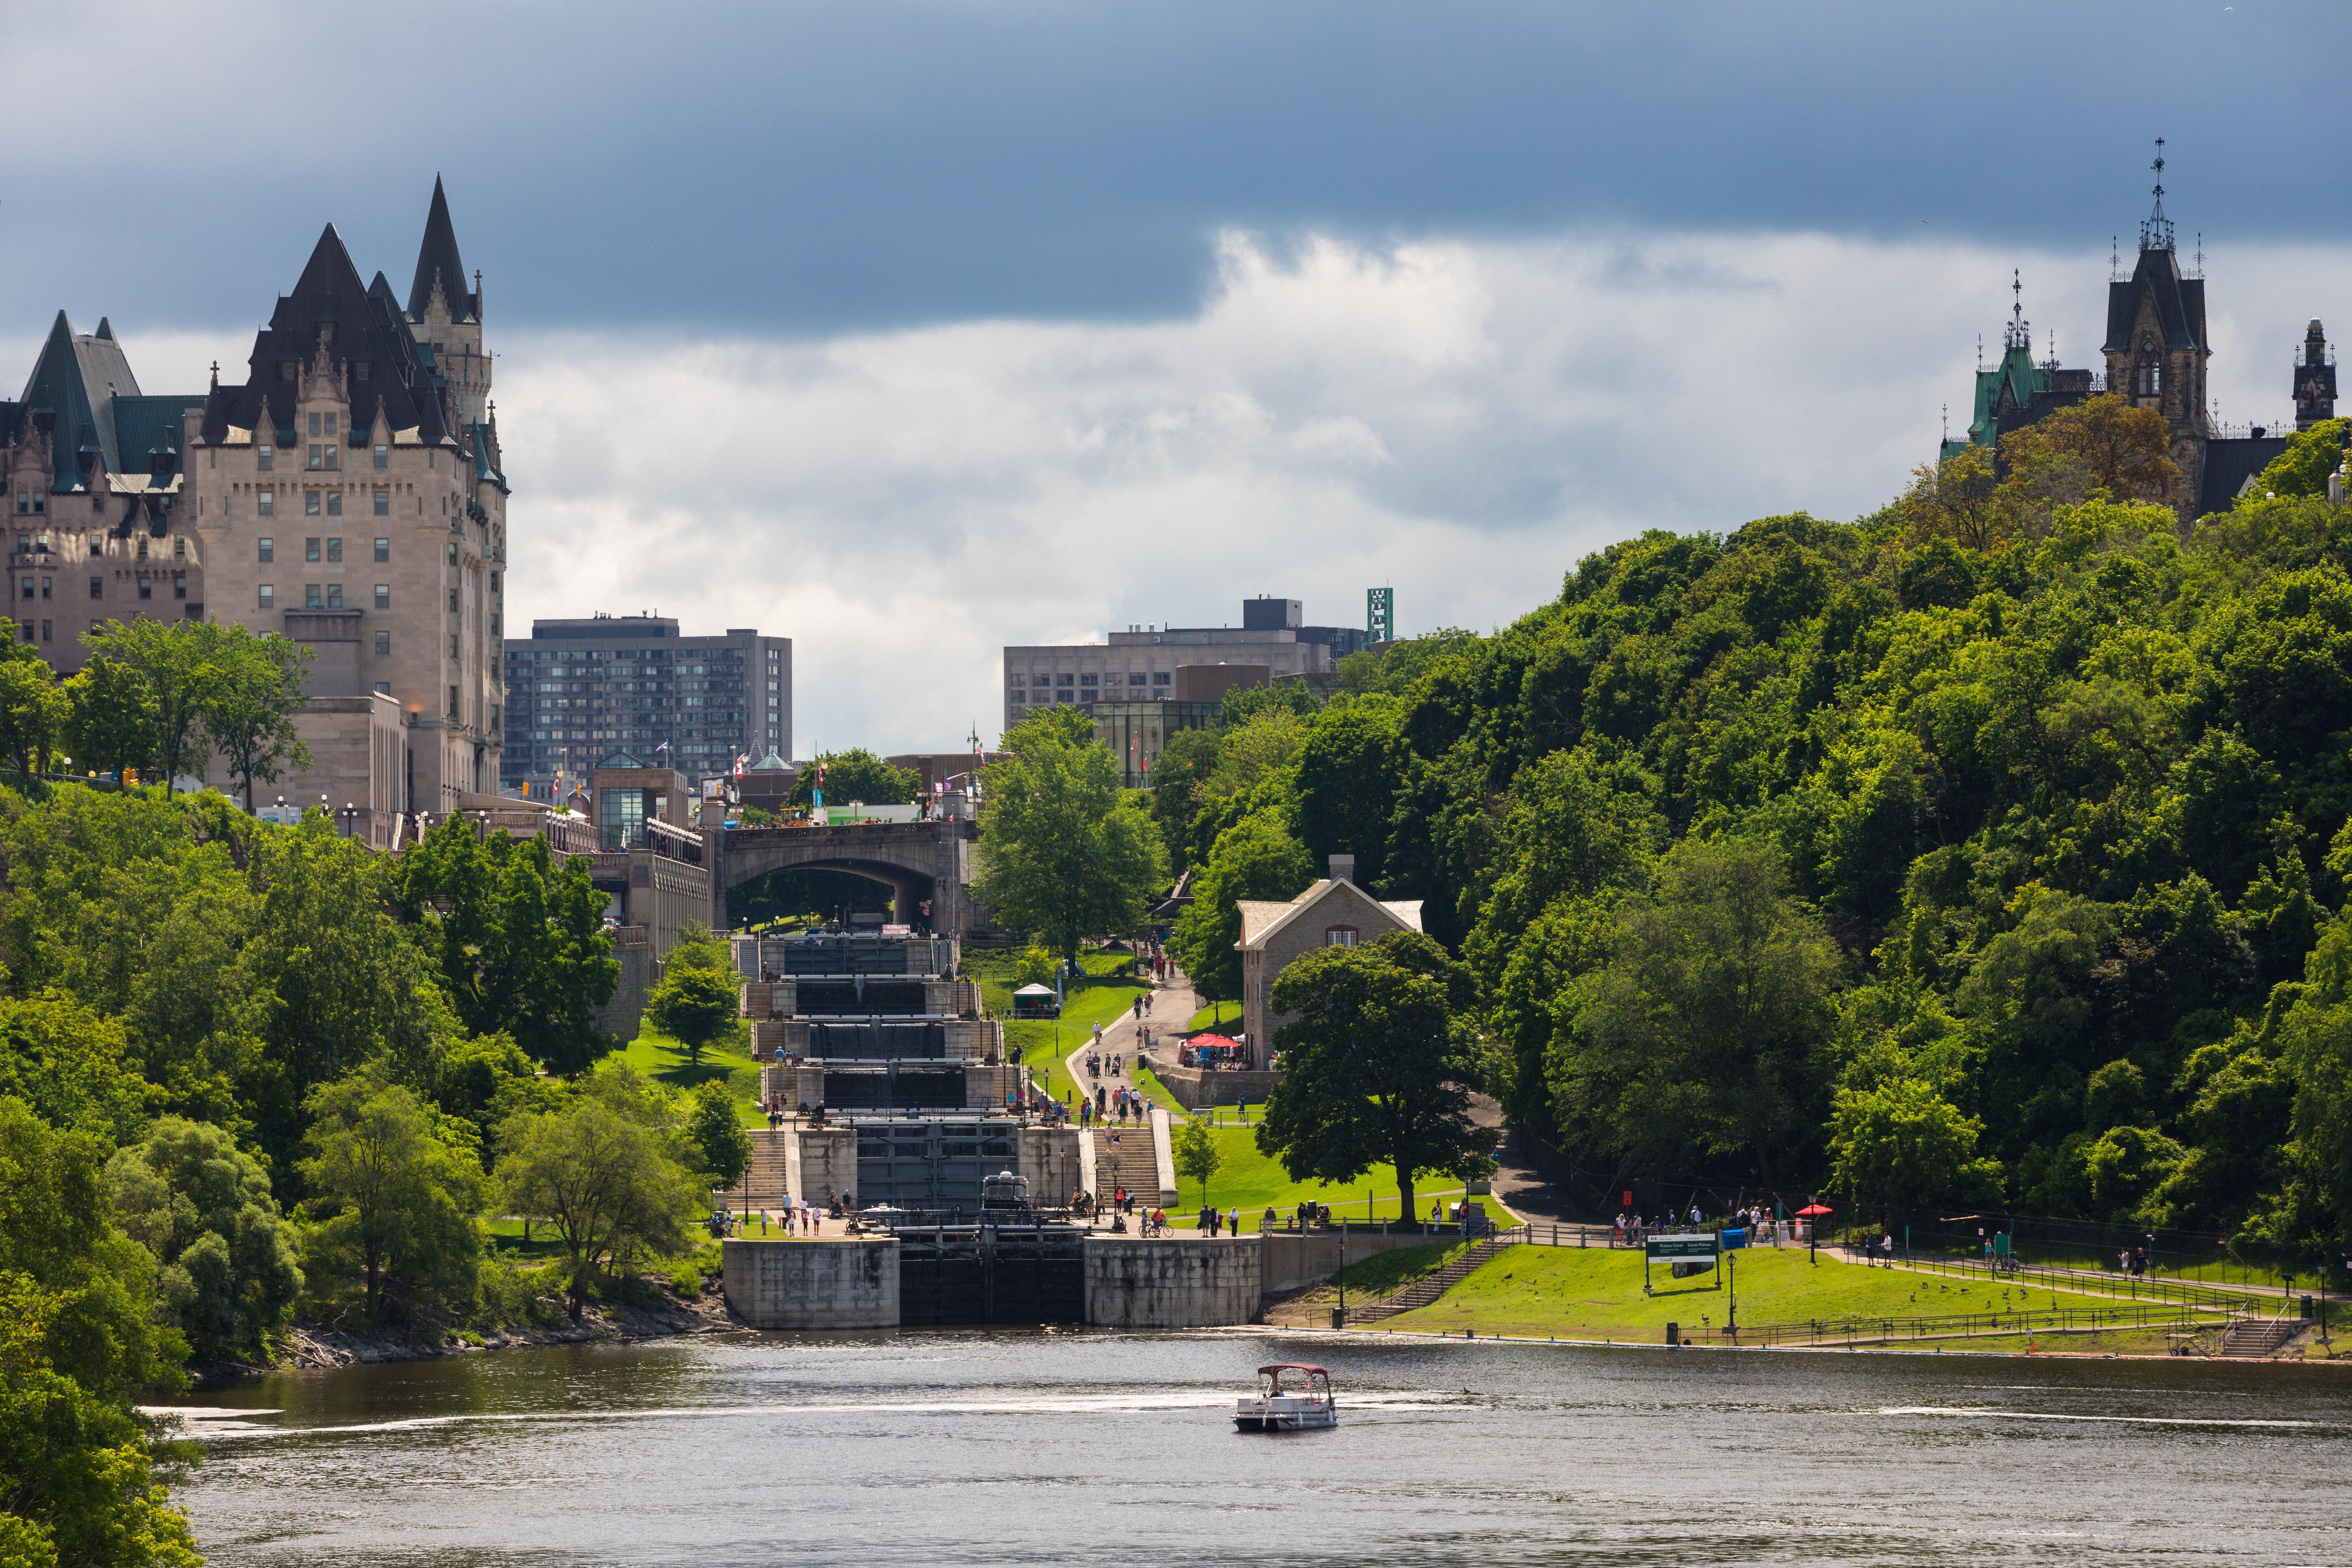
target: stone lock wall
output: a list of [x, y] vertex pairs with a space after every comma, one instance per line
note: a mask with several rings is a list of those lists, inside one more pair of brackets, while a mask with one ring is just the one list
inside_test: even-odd
[[1259, 1309], [1261, 1266], [1256, 1238], [1146, 1240], [1089, 1237], [1084, 1250], [1088, 1324], [1114, 1328], [1174, 1328], [1242, 1325], [1253, 1321]]
[[899, 1246], [894, 1238], [835, 1240], [728, 1239], [722, 1243], [722, 1279], [727, 1302], [734, 1313], [756, 1328], [807, 1330], [893, 1328], [900, 1322]]
[[1189, 1110], [1243, 1103], [1264, 1105], [1281, 1078], [1279, 1072], [1268, 1070], [1207, 1070], [1154, 1064], [1154, 1074], [1180, 1103]]

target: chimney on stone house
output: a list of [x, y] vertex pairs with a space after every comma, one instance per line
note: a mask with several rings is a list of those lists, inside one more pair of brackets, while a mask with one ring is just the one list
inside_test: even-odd
[[1329, 879], [1337, 882], [1352, 882], [1356, 858], [1351, 854], [1333, 854], [1328, 857]]

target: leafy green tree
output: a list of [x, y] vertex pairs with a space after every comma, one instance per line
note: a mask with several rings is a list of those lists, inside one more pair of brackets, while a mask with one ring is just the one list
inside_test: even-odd
[[633, 1098], [624, 1093], [619, 1110], [609, 1098], [585, 1094], [563, 1110], [522, 1114], [500, 1131], [503, 1152], [495, 1173], [508, 1210], [547, 1219], [565, 1249], [570, 1316], [578, 1322], [594, 1279], [634, 1256], [671, 1252], [704, 1201], [661, 1130], [625, 1111]]
[[1271, 812], [1249, 816], [1220, 835], [1204, 871], [1194, 880], [1192, 903], [1180, 918], [1169, 945], [1201, 996], [1213, 1000], [1238, 999], [1241, 988], [1241, 957], [1235, 946], [1241, 935], [1240, 901], [1288, 901], [1315, 879], [1307, 851]]
[[138, 670], [120, 661], [94, 658], [63, 684], [69, 709], [63, 740], [72, 757], [88, 772], [122, 776], [130, 770], [150, 768], [156, 750], [157, 707], [153, 692]]
[[1333, 852], [1354, 855], [1356, 879], [1368, 888], [1381, 886], [1387, 873], [1387, 843], [1396, 795], [1409, 754], [1398, 728], [1402, 710], [1393, 700], [1379, 698], [1335, 705], [1320, 714], [1307, 734], [1297, 759], [1297, 831], [1313, 864], [1324, 865]]
[[1312, 715], [1320, 705], [1301, 680], [1281, 680], [1264, 686], [1233, 688], [1221, 698], [1218, 727], [1226, 731], [1244, 724], [1257, 716], [1269, 713], [1299, 716]]
[[1961, 1113], [1924, 1080], [1896, 1078], [1871, 1089], [1840, 1089], [1835, 1097], [1830, 1140], [1835, 1187], [1866, 1200], [1908, 1206], [1999, 1199], [2001, 1173], [1997, 1162], [1978, 1158], [1974, 1152], [1981, 1124]]
[[273, 633], [256, 636], [242, 625], [229, 625], [215, 651], [218, 673], [201, 709], [205, 732], [225, 761], [232, 776], [241, 782], [246, 809], [254, 810], [256, 781], [275, 782], [286, 767], [300, 773], [310, 766], [311, 754], [295, 728], [293, 715], [305, 704], [305, 670], [313, 658], [312, 649]]
[[1090, 936], [1131, 930], [1140, 921], [1148, 897], [1165, 881], [1166, 854], [1142, 805], [1121, 790], [1119, 768], [1107, 749], [1077, 734], [1072, 724], [1045, 709], [1005, 734], [1007, 757], [985, 769], [977, 886], [993, 918], [1014, 930], [1034, 933], [1066, 961], [1075, 961], [1080, 942]]
[[154, 1447], [135, 1402], [185, 1387], [180, 1366], [187, 1349], [177, 1331], [156, 1321], [152, 1256], [108, 1224], [102, 1171], [109, 1146], [89, 1133], [51, 1129], [21, 1102], [0, 1097], [0, 1539], [14, 1563], [101, 1568], [200, 1568], [184, 1515], [169, 1506], [166, 1484], [182, 1455]]
[[299, 1166], [310, 1194], [302, 1210], [312, 1223], [308, 1255], [311, 1285], [334, 1292], [356, 1277], [367, 1321], [382, 1321], [398, 1306], [462, 1304], [474, 1297], [482, 1247], [481, 1216], [489, 1194], [470, 1140], [407, 1088], [355, 1075], [319, 1088], [310, 1098], [312, 1155]]
[[404, 918], [432, 933], [443, 983], [462, 1023], [476, 1033], [506, 1032], [527, 1053], [551, 1070], [569, 1074], [583, 1070], [614, 1044], [596, 1025], [594, 1014], [617, 987], [619, 968], [603, 922], [606, 896], [593, 887], [585, 857], [557, 862], [544, 840], [496, 834], [478, 838], [471, 824], [452, 817], [424, 837], [400, 861], [394, 874]]
[[2286, 449], [2258, 473], [2246, 494], [2256, 500], [2273, 495], [2280, 497], [2326, 497], [2329, 477], [2337, 471], [2343, 460], [2347, 430], [2352, 430], [2352, 419], [2336, 418], [2319, 422], [2289, 437]]
[[[6, 648], [25, 650], [20, 657], [0, 658], [0, 747], [15, 763], [20, 778], [30, 787], [49, 770], [52, 757], [68, 728], [71, 711], [70, 700], [47, 667], [26, 645], [11, 640]], [[13, 628], [0, 619], [0, 636], [9, 635]]]
[[1837, 956], [1812, 913], [1790, 895], [1771, 849], [1741, 840], [1684, 841], [1664, 858], [1656, 889], [1625, 902], [1617, 952], [1595, 981], [1567, 1049], [1551, 1071], [1565, 1121], [1637, 1168], [1664, 1173], [1687, 1168], [1691, 1157], [1746, 1153], [1767, 1188], [1783, 1179], [1782, 1162], [1807, 1134], [1811, 1059], [1829, 1034], [1831, 994], [1840, 979]]
[[1153, 817], [1159, 825], [1171, 862], [1179, 868], [1191, 862], [1188, 831], [1196, 807], [1196, 791], [1215, 766], [1223, 731], [1214, 728], [1182, 729], [1171, 735], [1150, 767], [1149, 790]]
[[135, 1055], [120, 1021], [82, 1005], [62, 992], [48, 990], [21, 1001], [0, 1001], [0, 1093], [26, 1101], [53, 1124], [91, 1132], [111, 1143], [132, 1137], [144, 1117], [144, 1102], [151, 1089], [134, 1071]]
[[1035, 984], [1051, 985], [1058, 972], [1058, 966], [1053, 955], [1041, 947], [1031, 945], [1021, 950], [1013, 958], [1013, 984], [1016, 988]]
[[842, 752], [821, 753], [814, 763], [802, 769], [788, 801], [793, 806], [810, 806], [816, 788], [822, 787], [828, 805], [908, 804], [914, 800], [921, 786], [921, 775], [914, 770], [899, 768], [863, 748], [852, 748]]
[[1191, 1119], [1177, 1126], [1172, 1141], [1175, 1169], [1178, 1176], [1200, 1183], [1202, 1206], [1207, 1205], [1209, 1184], [1223, 1164], [1223, 1157], [1216, 1137], [1203, 1120]]
[[141, 1142], [117, 1151], [104, 1170], [108, 1196], [116, 1223], [156, 1257], [160, 1304], [166, 1320], [183, 1332], [199, 1358], [208, 1362], [255, 1354], [263, 1332], [277, 1326], [302, 1289], [297, 1231], [278, 1212], [266, 1172], [219, 1127], [168, 1116], [152, 1124]]
[[724, 1079], [708, 1079], [696, 1088], [687, 1126], [688, 1135], [701, 1156], [700, 1168], [711, 1175], [715, 1186], [732, 1187], [749, 1166], [752, 1153], [752, 1140], [741, 1125], [736, 1103]]
[[104, 623], [83, 637], [93, 659], [120, 663], [139, 677], [153, 702], [153, 762], [163, 774], [167, 797], [180, 776], [202, 773], [210, 760], [205, 717], [234, 674], [232, 626], [220, 622], [135, 618]]
[[1466, 1024], [1476, 997], [1471, 974], [1427, 936], [1405, 931], [1362, 946], [1318, 949], [1286, 965], [1273, 987], [1273, 1008], [1295, 1018], [1274, 1033], [1283, 1068], [1255, 1137], [1260, 1152], [1279, 1159], [1293, 1181], [1352, 1182], [1377, 1163], [1391, 1166], [1405, 1215], [1416, 1214], [1416, 1180], [1423, 1173], [1460, 1171], [1492, 1154], [1499, 1134], [1474, 1123], [1469, 1111]]
[[646, 1019], [656, 1028], [672, 1037], [688, 1049], [690, 1063], [699, 1066], [701, 1050], [733, 1033], [740, 1016], [739, 986], [733, 975], [694, 964], [678, 965], [674, 958], [646, 1000]]

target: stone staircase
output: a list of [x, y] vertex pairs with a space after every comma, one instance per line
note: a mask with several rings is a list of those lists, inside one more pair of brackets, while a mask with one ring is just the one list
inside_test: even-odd
[[782, 1205], [787, 1188], [786, 1140], [794, 1134], [791, 1129], [773, 1131], [761, 1129], [750, 1131], [752, 1146], [751, 1161], [742, 1178], [728, 1193], [730, 1206], [740, 1213], [747, 1200], [752, 1208], [776, 1208]]
[[2219, 1355], [2225, 1357], [2260, 1358], [2273, 1355], [2310, 1325], [2299, 1318], [2273, 1318], [2240, 1317], [2231, 1321], [2225, 1331]]
[[1430, 1304], [1475, 1270], [1517, 1242], [1517, 1238], [1489, 1238], [1478, 1242], [1441, 1268], [1405, 1284], [1395, 1291], [1360, 1306], [1349, 1306], [1347, 1316], [1349, 1326], [1359, 1326]]
[[[1157, 1204], [1160, 1192], [1150, 1125], [1131, 1121], [1122, 1126], [1115, 1121], [1108, 1127], [1098, 1126], [1094, 1129], [1097, 1194], [1107, 1201], [1114, 1192], [1123, 1188], [1135, 1196], [1139, 1213]], [[1121, 1133], [1121, 1142], [1116, 1147], [1109, 1142], [1109, 1132], [1115, 1129]]]

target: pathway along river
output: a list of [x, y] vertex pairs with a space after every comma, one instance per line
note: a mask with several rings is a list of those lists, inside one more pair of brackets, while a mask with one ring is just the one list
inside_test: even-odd
[[[1432, 1341], [994, 1331], [802, 1337], [750, 1333], [626, 1346], [551, 1348], [268, 1379], [200, 1400], [206, 1459], [184, 1498], [213, 1564], [576, 1565], [834, 1563], [2347, 1563], [2352, 1554], [2352, 1378], [2330, 1369], [1980, 1357], [1595, 1349]], [[1331, 1365], [1344, 1418], [1335, 1432], [1269, 1436], [1235, 1434], [1226, 1413], [1258, 1363], [1286, 1358]]]

